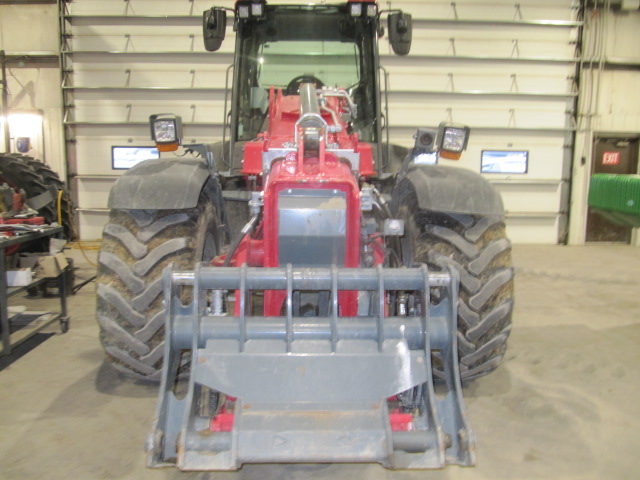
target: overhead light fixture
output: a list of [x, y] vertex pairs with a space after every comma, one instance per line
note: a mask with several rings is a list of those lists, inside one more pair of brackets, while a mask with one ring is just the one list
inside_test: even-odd
[[11, 136], [15, 138], [20, 137], [34, 137], [42, 133], [43, 117], [41, 113], [29, 112], [15, 112], [8, 115], [8, 122]]

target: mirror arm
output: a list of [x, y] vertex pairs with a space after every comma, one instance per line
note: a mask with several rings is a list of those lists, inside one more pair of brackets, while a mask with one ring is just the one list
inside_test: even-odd
[[383, 10], [379, 11], [377, 16], [379, 21], [379, 18], [380, 20], [382, 14], [390, 14], [397, 13], [402, 14], [404, 13], [403, 10], [399, 9], [391, 9], [387, 10]]

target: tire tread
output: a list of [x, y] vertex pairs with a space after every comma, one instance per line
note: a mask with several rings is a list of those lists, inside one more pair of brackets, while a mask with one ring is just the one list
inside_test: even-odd
[[217, 232], [215, 210], [207, 196], [202, 196], [198, 208], [176, 211], [112, 210], [109, 222], [105, 227], [99, 260], [97, 286], [97, 317], [101, 332], [101, 340], [108, 360], [116, 370], [130, 377], [150, 381], [159, 381], [164, 351], [164, 333], [165, 317], [162, 296], [163, 291], [162, 272], [167, 265], [173, 264], [180, 268], [193, 268], [197, 251], [204, 235]]
[[[496, 215], [483, 216], [457, 215], [425, 211], [416, 211], [416, 207], [408, 204], [403, 210], [413, 226], [409, 230], [413, 239], [415, 256], [412, 260], [413, 264], [426, 262], [431, 270], [440, 271], [452, 267], [460, 273], [460, 290], [458, 308], [458, 353], [462, 380], [469, 380], [489, 373], [497, 367], [504, 355], [510, 330], [513, 307], [513, 289], [514, 271], [511, 265], [511, 244], [506, 236], [503, 219]], [[435, 378], [444, 378], [437, 361], [434, 366]]]

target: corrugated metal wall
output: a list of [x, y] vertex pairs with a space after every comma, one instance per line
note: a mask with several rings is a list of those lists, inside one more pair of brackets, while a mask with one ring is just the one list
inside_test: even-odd
[[[414, 16], [413, 48], [409, 57], [394, 57], [385, 38], [380, 43], [382, 62], [389, 75], [390, 136], [393, 143], [410, 146], [417, 126], [435, 126], [443, 119], [468, 124], [473, 129], [469, 148], [458, 165], [479, 172], [481, 150], [528, 150], [530, 167], [525, 175], [485, 174], [502, 193], [508, 213], [508, 233], [515, 242], [555, 243], [565, 235], [574, 110], [577, 93], [574, 81], [579, 24], [574, 1], [519, 1], [490, 0], [449, 2], [437, 1], [380, 2], [380, 8], [402, 8]], [[150, 145], [147, 122], [151, 113], [172, 112], [184, 117], [186, 142], [212, 142], [221, 138], [226, 67], [232, 62], [233, 35], [230, 27], [220, 53], [205, 53], [201, 37], [201, 13], [213, 4], [199, 0], [132, 0], [121, 2], [82, 0], [68, 4], [63, 26], [69, 35], [64, 55], [67, 105], [66, 119], [69, 167], [77, 190], [81, 237], [99, 239], [106, 216], [106, 202], [109, 189], [119, 172], [111, 169], [111, 145]], [[218, 6], [232, 6], [233, 2], [216, 2]]]

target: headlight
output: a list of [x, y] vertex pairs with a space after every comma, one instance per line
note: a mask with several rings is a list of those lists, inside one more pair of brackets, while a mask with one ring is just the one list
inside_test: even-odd
[[157, 114], [150, 116], [151, 131], [152, 139], [159, 145], [174, 145], [177, 147], [181, 143], [182, 137], [182, 124], [181, 117], [171, 114]]
[[377, 15], [377, 6], [376, 4], [372, 4], [367, 6], [367, 16], [370, 17], [376, 17]]

